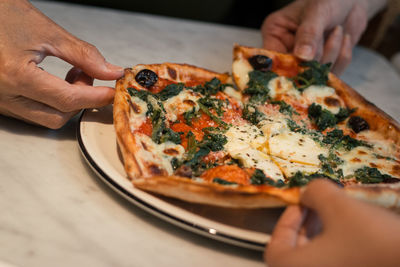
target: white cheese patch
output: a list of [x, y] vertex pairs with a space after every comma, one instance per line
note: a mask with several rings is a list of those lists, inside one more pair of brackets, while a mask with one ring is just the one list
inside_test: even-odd
[[[336, 93], [335, 89], [328, 86], [323, 86], [313, 85], [308, 87], [304, 90], [302, 95], [306, 100], [309, 104], [315, 103], [319, 105], [323, 108], [328, 110], [334, 114], [337, 114], [339, 111], [341, 106], [341, 102], [339, 97]], [[338, 105], [328, 105], [326, 101], [325, 101], [327, 98], [334, 99], [334, 101], [337, 100]]]
[[284, 178], [282, 173], [278, 167], [270, 158], [267, 154], [263, 153], [256, 149], [266, 144], [266, 138], [261, 131], [255, 126], [248, 124], [237, 126], [233, 126], [226, 132], [227, 140], [227, 144], [225, 144], [224, 148], [232, 158], [237, 159], [247, 168], [252, 168], [252, 167], [260, 169], [264, 172], [266, 176], [276, 181]]
[[193, 109], [193, 106], [197, 112], [199, 110], [199, 106], [197, 102], [197, 100], [201, 98], [201, 95], [197, 93], [190, 90], [182, 90], [179, 94], [170, 98], [163, 102], [164, 107], [166, 111], [166, 118], [171, 121], [175, 121], [177, 120], [177, 116]]
[[246, 88], [249, 81], [249, 74], [253, 69], [251, 65], [250, 65], [248, 61], [241, 59], [237, 60], [235, 60], [232, 65], [232, 70], [235, 76], [237, 85], [240, 90], [244, 90]]
[[240, 104], [242, 100], [242, 95], [240, 91], [237, 90], [230, 86], [226, 86], [224, 90], [224, 94], [225, 93], [229, 96], [239, 101]]
[[320, 161], [317, 156], [321, 154], [327, 157], [328, 149], [322, 147], [309, 136], [293, 132], [287, 131], [280, 134], [273, 136], [269, 139], [269, 150], [271, 155], [293, 162], [304, 164], [315, 165], [319, 165]]
[[131, 97], [130, 112], [129, 121], [130, 129], [132, 132], [140, 127], [146, 120], [146, 113], [148, 110], [146, 102], [137, 97], [132, 96], [134, 97]]
[[301, 164], [299, 163], [295, 163], [276, 157], [272, 157], [272, 160], [278, 165], [285, 176], [285, 177], [289, 178], [293, 176], [298, 172], [305, 173], [303, 174], [309, 175], [315, 173], [319, 171], [319, 166]]
[[264, 134], [267, 138], [268, 139], [275, 135], [281, 134], [282, 133], [288, 130], [287, 121], [283, 116], [276, 116], [274, 117], [269, 117], [259, 123], [260, 128]]
[[273, 79], [268, 83], [269, 93], [270, 97], [274, 99], [277, 95], [281, 95], [284, 94], [289, 96], [295, 99], [300, 99], [301, 97], [300, 93], [295, 87], [292, 81], [284, 76], [280, 76]]
[[266, 143], [267, 140], [265, 136], [262, 131], [255, 126], [247, 123], [246, 124], [235, 126], [230, 127], [228, 131], [225, 134], [228, 140], [228, 144], [231, 145], [239, 144], [239, 143], [243, 142], [247, 144], [251, 147], [253, 148], [257, 148], [261, 146]]
[[367, 147], [360, 146], [355, 148], [350, 151], [342, 152], [335, 152], [344, 162], [340, 167], [343, 171], [343, 176], [352, 176], [356, 170], [362, 168], [366, 166], [369, 167], [377, 167], [382, 174], [390, 174], [394, 166], [398, 165], [396, 161], [386, 159], [386, 158], [377, 157], [374, 150]]
[[170, 162], [173, 157], [181, 159], [185, 151], [183, 146], [170, 142], [169, 141], [161, 144], [156, 144], [149, 136], [139, 133], [135, 135], [135, 142], [140, 148], [137, 152], [137, 160], [139, 165], [141, 169], [145, 169], [145, 163], [153, 163], [161, 168], [161, 169], [166, 170], [170, 176], [173, 172], [172, 166]]

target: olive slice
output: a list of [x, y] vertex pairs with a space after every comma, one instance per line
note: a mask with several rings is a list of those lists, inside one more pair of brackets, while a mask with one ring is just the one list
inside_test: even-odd
[[352, 130], [356, 133], [358, 133], [364, 130], [368, 130], [369, 129], [369, 125], [367, 121], [366, 121], [362, 118], [358, 116], [353, 116], [349, 118], [348, 124]]
[[135, 80], [142, 86], [146, 88], [148, 88], [152, 86], [158, 81], [158, 77], [156, 73], [148, 69], [144, 69], [140, 71], [139, 71], [135, 77]]
[[270, 70], [270, 69], [272, 65], [272, 59], [266, 56], [262, 55], [256, 55], [254, 56], [249, 58], [248, 60], [250, 64], [255, 70], [266, 71]]

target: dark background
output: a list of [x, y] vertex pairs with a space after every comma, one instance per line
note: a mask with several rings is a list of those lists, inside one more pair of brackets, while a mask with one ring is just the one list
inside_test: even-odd
[[76, 4], [98, 6], [122, 10], [154, 14], [209, 22], [254, 28], [260, 28], [264, 18], [270, 13], [278, 9], [291, 2], [291, 0], [266, 0], [262, 1], [250, 0], [242, 1], [244, 0], [129, 0], [52, 0], [60, 2], [68, 2]]

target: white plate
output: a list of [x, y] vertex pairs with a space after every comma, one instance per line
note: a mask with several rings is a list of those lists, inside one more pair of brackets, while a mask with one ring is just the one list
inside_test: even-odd
[[99, 109], [85, 110], [80, 119], [77, 136], [81, 151], [88, 163], [100, 178], [108, 185], [121, 195], [136, 205], [157, 216], [180, 227], [205, 236], [235, 245], [257, 250], [263, 250], [270, 238], [270, 234], [282, 210], [278, 209], [234, 209], [214, 207], [205, 205], [193, 204], [165, 197], [161, 197], [136, 189], [127, 178], [117, 148], [115, 132], [112, 122], [112, 106]]

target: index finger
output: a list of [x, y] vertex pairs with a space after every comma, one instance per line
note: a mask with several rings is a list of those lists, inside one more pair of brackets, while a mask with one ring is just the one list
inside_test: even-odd
[[265, 257], [268, 262], [274, 261], [276, 257], [279, 258], [282, 254], [292, 249], [296, 246], [299, 233], [300, 230], [306, 215], [305, 209], [304, 209], [299, 206], [288, 206], [284, 212], [281, 216], [274, 229], [270, 242], [267, 247]]
[[114, 96], [114, 92], [113, 88], [102, 86], [92, 86], [81, 83], [77, 83], [71, 84], [60, 78], [52, 75], [36, 67], [34, 67], [26, 71], [17, 90], [19, 94], [36, 101], [43, 103], [63, 112], [69, 112], [85, 108], [91, 108], [100, 107], [111, 103]]

